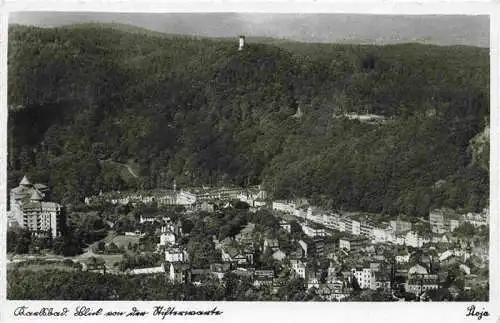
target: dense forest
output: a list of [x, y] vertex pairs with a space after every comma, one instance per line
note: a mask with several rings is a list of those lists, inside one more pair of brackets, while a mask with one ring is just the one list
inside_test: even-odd
[[[9, 189], [17, 185], [24, 172], [34, 180], [49, 184], [54, 199], [63, 203], [79, 203], [86, 196], [103, 191], [139, 187], [144, 188], [169, 187], [175, 178], [179, 186], [233, 184], [242, 186], [262, 183], [277, 198], [308, 197], [315, 203], [335, 208], [424, 216], [430, 208], [443, 206], [473, 211], [485, 207], [489, 198], [489, 49], [463, 46], [445, 47], [417, 44], [379, 46], [275, 42], [257, 43], [249, 39], [244, 51], [238, 51], [237, 39], [202, 39], [126, 30], [102, 25], [82, 25], [49, 29], [11, 25], [9, 32], [9, 78], [8, 169]], [[383, 122], [369, 123], [342, 117], [349, 113], [374, 114], [385, 117]], [[133, 176], [124, 176], [123, 167], [134, 166]]]

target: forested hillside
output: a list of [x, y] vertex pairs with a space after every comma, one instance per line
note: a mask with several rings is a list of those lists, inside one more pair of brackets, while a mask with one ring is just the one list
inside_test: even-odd
[[[80, 25], [53, 29], [13, 26], [9, 30], [9, 189], [18, 183], [23, 172], [51, 187], [54, 198], [65, 203], [75, 203], [96, 192], [131, 187], [155, 188], [169, 186], [175, 178], [179, 186], [203, 184], [227, 184], [246, 185], [263, 183], [276, 198], [306, 197], [331, 207], [375, 212], [404, 213], [417, 216], [427, 214], [429, 208], [444, 206], [476, 210], [486, 206], [489, 196], [489, 142], [484, 133], [489, 121], [489, 53], [487, 49], [471, 47], [443, 47], [414, 44], [374, 46], [273, 42], [259, 43], [249, 41], [244, 51], [237, 51], [237, 40], [184, 38], [137, 32], [95, 25]], [[370, 113], [384, 116], [386, 121], [373, 124], [340, 117], [347, 113]], [[118, 163], [137, 165], [138, 176], [125, 180]], [[294, 116], [300, 107], [302, 117]]]

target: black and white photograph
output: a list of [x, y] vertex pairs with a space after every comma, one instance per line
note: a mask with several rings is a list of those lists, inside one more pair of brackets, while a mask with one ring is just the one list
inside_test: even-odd
[[8, 35], [6, 232], [7, 300], [326, 302], [488, 302], [490, 298], [490, 15], [390, 15], [384, 14], [197, 12], [148, 13], [29, 11], [9, 13]]

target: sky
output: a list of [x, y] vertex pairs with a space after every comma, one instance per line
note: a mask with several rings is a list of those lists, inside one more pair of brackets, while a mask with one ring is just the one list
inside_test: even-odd
[[411, 42], [422, 42], [441, 45], [467, 45], [489, 47], [489, 16], [443, 15], [412, 16], [406, 15], [315, 14], [261, 14], [239, 13], [98, 13], [33, 12], [11, 13], [9, 23], [50, 27], [89, 22], [123, 23], [171, 34], [180, 34], [207, 37], [234, 37], [240, 34], [257, 37], [270, 37], [305, 42], [328, 42], [388, 44]]

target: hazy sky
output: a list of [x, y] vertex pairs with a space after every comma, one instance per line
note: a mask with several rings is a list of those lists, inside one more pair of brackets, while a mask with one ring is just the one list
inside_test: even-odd
[[423, 16], [327, 14], [255, 14], [233, 13], [167, 13], [163, 14], [97, 13], [24, 12], [10, 14], [10, 23], [49, 27], [87, 22], [112, 22], [130, 24], [162, 32], [212, 37], [231, 37], [241, 34], [252, 36], [281, 38], [309, 42], [331, 42], [376, 43], [382, 44], [408, 42], [424, 42], [443, 45], [457, 44], [489, 47], [489, 16], [455, 16], [445, 15]]

